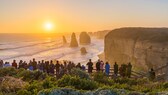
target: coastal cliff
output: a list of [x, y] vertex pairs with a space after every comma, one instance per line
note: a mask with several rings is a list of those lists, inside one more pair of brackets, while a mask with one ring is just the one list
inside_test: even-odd
[[152, 67], [155, 68], [157, 68], [164, 65], [168, 62], [168, 28], [119, 28], [121, 29], [117, 29], [113, 30], [106, 35], [105, 38], [105, 48], [104, 50], [105, 54], [105, 58], [107, 62], [108, 60], [111, 64], [115, 64], [113, 63], [116, 62], [119, 64], [131, 62], [135, 67], [141, 68], [145, 70], [147, 70]]

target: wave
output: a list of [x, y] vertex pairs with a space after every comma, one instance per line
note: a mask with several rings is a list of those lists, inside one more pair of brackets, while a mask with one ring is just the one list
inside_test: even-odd
[[[16, 47], [4, 48], [0, 48], [0, 50], [7, 50], [18, 49], [22, 48], [35, 46], [38, 45], [47, 44], [52, 43], [57, 41], [49, 41], [51, 42], [47, 42], [37, 43], [29, 45], [20, 46]], [[60, 44], [61, 43], [58, 43], [54, 45]]]
[[53, 48], [42, 50], [31, 53], [27, 54], [22, 54], [14, 56], [9, 57], [7, 58], [2, 59], [4, 60], [8, 60], [20, 57], [31, 56], [36, 55], [34, 54], [38, 54], [44, 52], [53, 50], [59, 48], [63, 47], [63, 45], [61, 45], [61, 46]]

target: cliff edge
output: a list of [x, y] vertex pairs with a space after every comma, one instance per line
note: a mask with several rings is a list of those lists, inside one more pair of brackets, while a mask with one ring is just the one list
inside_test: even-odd
[[131, 62], [134, 66], [147, 70], [152, 67], [155, 68], [157, 68], [164, 65], [168, 62], [168, 28], [119, 28], [121, 29], [117, 29], [113, 30], [106, 35], [105, 38], [105, 47], [104, 51], [105, 53], [105, 57], [106, 61], [109, 61], [112, 65], [115, 62], [119, 63], [119, 64]]

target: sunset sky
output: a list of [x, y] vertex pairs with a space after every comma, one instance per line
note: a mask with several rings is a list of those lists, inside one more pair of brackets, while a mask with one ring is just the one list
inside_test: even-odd
[[117, 28], [122, 27], [168, 27], [168, 0], [0, 0], [0, 33], [41, 33], [49, 31], [57, 33], [62, 32], [79, 32], [83, 31], [92, 32], [100, 30], [105, 30]]

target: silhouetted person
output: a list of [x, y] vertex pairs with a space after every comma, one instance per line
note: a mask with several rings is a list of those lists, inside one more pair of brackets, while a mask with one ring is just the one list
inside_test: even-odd
[[103, 73], [104, 66], [104, 62], [102, 60], [100, 63], [100, 69]]
[[17, 69], [17, 65], [16, 60], [13, 60], [12, 64], [12, 68], [13, 66], [16, 70]]
[[54, 69], [55, 67], [52, 60], [50, 62], [50, 67], [49, 65], [50, 71], [50, 73], [54, 75]]
[[121, 73], [122, 75], [120, 76], [125, 77], [126, 75], [127, 65], [126, 64], [122, 64], [121, 66], [122, 68]]
[[19, 67], [17, 68], [20, 68], [18, 69], [23, 68], [23, 60], [20, 60], [19, 63]]
[[4, 66], [2, 67], [10, 67], [11, 65], [10, 66], [9, 62], [5, 62]]
[[85, 71], [85, 69], [86, 69], [84, 65], [82, 65], [82, 70]]
[[76, 66], [76, 68], [82, 69], [81, 64], [79, 62]]
[[118, 65], [115, 61], [114, 67], [113, 65], [114, 69], [114, 75], [117, 76], [118, 76]]
[[105, 71], [106, 75], [109, 75], [110, 71], [110, 66], [108, 62], [106, 62], [105, 67]]
[[93, 63], [90, 58], [88, 64], [87, 62], [88, 68], [88, 73], [92, 73], [93, 67]]
[[34, 57], [32, 62], [33, 70], [36, 70], [37, 68], [37, 63]]
[[154, 81], [154, 80], [156, 76], [155, 77], [155, 72], [152, 67], [151, 70], [149, 72], [149, 80]]
[[0, 60], [0, 68], [3, 68], [4, 62], [3, 64], [3, 60]]
[[98, 62], [96, 64], [96, 70], [97, 72], [100, 71], [100, 65], [101, 63], [99, 59]]
[[56, 75], [59, 75], [60, 69], [60, 65], [58, 60], [55, 66], [56, 68]]
[[132, 67], [131, 63], [128, 63], [127, 68], [127, 77], [130, 78], [131, 76]]

